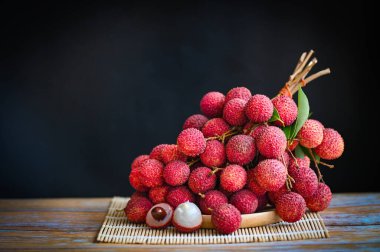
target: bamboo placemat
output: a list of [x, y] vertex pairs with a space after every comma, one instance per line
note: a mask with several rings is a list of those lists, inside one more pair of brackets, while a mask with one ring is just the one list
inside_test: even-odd
[[172, 244], [214, 244], [258, 242], [293, 240], [314, 239], [325, 238], [329, 237], [328, 231], [325, 226], [322, 217], [317, 213], [307, 212], [301, 220], [295, 223], [291, 223], [281, 222], [264, 226], [251, 228], [242, 228], [229, 235], [223, 235], [218, 233], [213, 229], [201, 229], [193, 233], [186, 234], [178, 232], [172, 227], [162, 230], [152, 229], [144, 224], [137, 224], [129, 222], [125, 216], [123, 211], [117, 211], [115, 210], [124, 208], [130, 198], [114, 197], [97, 238], [99, 242], [127, 244], [163, 244], [167, 245]]

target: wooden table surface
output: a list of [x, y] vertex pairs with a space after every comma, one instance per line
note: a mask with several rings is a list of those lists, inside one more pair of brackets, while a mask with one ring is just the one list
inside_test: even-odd
[[172, 245], [168, 246], [148, 245], [125, 245], [96, 243], [96, 237], [106, 214], [111, 198], [46, 199], [8, 199], [0, 200], [0, 250], [6, 251], [15, 250], [23, 250], [34, 251], [63, 249], [88, 251], [93, 250], [104, 250], [108, 251], [117, 250], [141, 250], [152, 249], [156, 251], [183, 250], [231, 250], [246, 249], [277, 250], [282, 251], [290, 249], [295, 250], [364, 250], [371, 250], [376, 251], [380, 250], [380, 193], [368, 193], [356, 194], [335, 194], [332, 202], [329, 208], [321, 214], [330, 233], [331, 238], [325, 239], [275, 242], [232, 244], [208, 245]]

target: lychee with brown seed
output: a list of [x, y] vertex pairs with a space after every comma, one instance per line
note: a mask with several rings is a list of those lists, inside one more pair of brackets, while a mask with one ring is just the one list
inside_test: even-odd
[[257, 208], [258, 204], [258, 200], [256, 195], [252, 192], [250, 190], [244, 189], [233, 194], [230, 199], [230, 203], [236, 207], [241, 213], [242, 214], [250, 214], [255, 212]]
[[276, 210], [278, 214], [281, 218], [282, 219], [287, 222], [295, 222], [301, 219], [304, 214], [306, 210], [306, 204], [304, 199], [300, 194], [293, 192], [289, 192], [282, 195], [277, 199], [276, 204]]
[[189, 128], [184, 130], [183, 130], [179, 135], [177, 139], [177, 143], [179, 150], [183, 153], [188, 156], [194, 157], [204, 152], [204, 151], [206, 147], [206, 141], [204, 137], [202, 132], [200, 130], [193, 128]]
[[147, 213], [145, 221], [148, 226], [155, 229], [160, 229], [165, 228], [169, 225], [170, 225], [173, 215], [174, 210], [173, 209], [169, 204], [165, 203], [160, 203], [155, 205], [154, 205]]
[[224, 234], [228, 234], [232, 233], [238, 229], [240, 227], [242, 219], [240, 211], [234, 206], [231, 204], [224, 204], [219, 206], [214, 209], [213, 210], [211, 214], [211, 220], [213, 224], [218, 232]]
[[245, 108], [247, 101], [237, 98], [236, 98], [227, 102], [224, 107], [223, 112], [223, 117], [226, 121], [228, 123], [231, 125], [236, 126], [241, 126], [245, 124], [248, 120], [245, 114]]
[[250, 163], [255, 157], [256, 153], [256, 147], [254, 139], [250, 136], [246, 135], [235, 135], [230, 139], [226, 145], [226, 149], [227, 159], [228, 159], [230, 163], [236, 164], [243, 165]]
[[216, 174], [210, 168], [204, 167], [199, 167], [192, 171], [190, 174], [188, 182], [188, 186], [192, 192], [196, 193], [196, 194], [200, 193], [204, 193], [215, 188], [216, 184], [217, 178]]
[[125, 213], [127, 218], [130, 222], [139, 223], [144, 223], [145, 221], [146, 216], [148, 212], [152, 206], [152, 204], [147, 198], [141, 197], [140, 197], [133, 199], [129, 200], [124, 210]]
[[275, 123], [278, 126], [288, 126], [292, 124], [296, 120], [298, 112], [298, 109], [296, 104], [293, 99], [287, 96], [281, 95], [276, 97], [272, 100], [273, 106], [277, 109], [279, 116], [282, 121], [281, 123], [278, 119]]
[[226, 153], [225, 148], [223, 144], [217, 140], [209, 140], [211, 141], [207, 141], [206, 147], [204, 153], [200, 154], [200, 158], [203, 164], [209, 167], [219, 167], [223, 165], [226, 161]]
[[201, 130], [204, 125], [208, 120], [209, 119], [205, 116], [201, 114], [196, 114], [192, 115], [186, 119], [183, 125], [183, 129], [191, 128], [195, 128], [199, 130]]
[[246, 116], [252, 121], [256, 123], [262, 123], [266, 122], [272, 117], [273, 111], [273, 104], [272, 102], [267, 96], [259, 94], [255, 94], [257, 95], [253, 95], [247, 103], [245, 109]]
[[186, 155], [182, 153], [179, 149], [177, 145], [173, 144], [166, 144], [162, 147], [161, 152], [161, 159], [164, 164], [168, 164], [170, 162], [176, 160], [186, 161], [187, 159]]
[[203, 194], [200, 195], [199, 204], [200, 210], [201, 208], [202, 213], [207, 215], [211, 214], [212, 209], [214, 209], [220, 205], [228, 203], [228, 199], [226, 195], [221, 192], [217, 190], [211, 190]]
[[284, 185], [287, 177], [287, 171], [283, 163], [276, 159], [265, 159], [267, 160], [260, 161], [254, 169], [254, 178], [260, 187], [267, 191], [277, 191], [280, 187]]
[[227, 102], [233, 99], [238, 98], [243, 100], [248, 101], [251, 97], [252, 96], [250, 90], [245, 87], [235, 87], [228, 91], [227, 96], [226, 94], [225, 102]]
[[205, 94], [201, 100], [200, 103], [200, 108], [203, 114], [208, 117], [210, 118], [219, 117], [222, 115], [223, 109], [225, 102], [225, 97], [222, 93], [218, 92], [210, 92], [206, 94]]
[[264, 128], [259, 136], [256, 141], [257, 146], [259, 153], [267, 158], [275, 158], [277, 159], [281, 157], [281, 156], [285, 151], [287, 144], [287, 142], [286, 137], [284, 133], [280, 128], [273, 126], [269, 126], [265, 128]]
[[163, 186], [154, 187], [149, 190], [149, 195], [148, 193], [149, 199], [153, 202], [151, 203], [157, 204], [165, 202], [166, 197], [168, 192], [169, 192], [170, 188], [170, 187], [166, 185], [161, 185]]
[[317, 212], [325, 210], [329, 205], [331, 201], [332, 197], [332, 194], [330, 189], [326, 184], [322, 183], [318, 183], [318, 187], [314, 194], [310, 197], [305, 198], [305, 199], [307, 206], [310, 210], [310, 211]]
[[319, 121], [312, 119], [308, 119], [301, 128], [297, 135], [297, 139], [298, 138], [301, 145], [307, 148], [314, 148], [321, 144], [321, 143], [323, 139], [323, 133], [324, 127]]
[[246, 185], [247, 179], [247, 173], [245, 169], [242, 166], [233, 164], [224, 168], [220, 176], [220, 187], [229, 192], [235, 192], [241, 190]]
[[172, 161], [165, 166], [163, 172], [163, 177], [165, 181], [168, 185], [175, 186], [177, 186], [182, 185], [186, 183], [189, 177], [190, 173], [190, 167], [185, 162], [177, 160], [173, 161]]
[[166, 202], [170, 204], [173, 208], [175, 208], [180, 204], [186, 202], [186, 201], [195, 202], [195, 200], [194, 196], [189, 189], [185, 186], [179, 186], [170, 189], [166, 197]]
[[341, 135], [335, 130], [331, 128], [325, 128], [323, 132], [323, 139], [320, 145], [319, 145], [314, 149], [315, 153], [321, 157], [322, 159], [331, 160], [339, 158], [342, 154], [344, 150], [344, 141]]
[[206, 138], [211, 137], [220, 136], [224, 134], [230, 130], [231, 126], [222, 118], [214, 118], [209, 120], [203, 125], [202, 132]]
[[164, 183], [163, 176], [163, 165], [160, 161], [153, 159], [148, 159], [141, 163], [139, 170], [139, 175], [140, 181], [144, 186], [149, 187], [153, 187], [160, 186]]

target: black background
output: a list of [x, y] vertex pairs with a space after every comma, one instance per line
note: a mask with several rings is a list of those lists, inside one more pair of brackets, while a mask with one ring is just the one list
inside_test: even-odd
[[333, 73], [316, 81], [306, 88], [314, 118], [339, 131], [345, 139], [346, 149], [342, 158], [332, 162], [336, 169], [323, 168], [325, 179], [334, 192], [357, 191], [378, 191], [376, 133], [377, 125], [371, 122], [376, 116], [376, 91], [372, 87], [377, 81], [373, 52], [374, 8], [362, 1], [341, 3], [300, 1], [269, 2], [265, 1], [205, 1], [181, 3], [141, 1], [137, 2], [100, 4], [88, 1], [73, 5], [65, 4], [19, 3], [1, 4], [0, 113], [0, 197], [51, 197], [128, 195], [132, 190], [128, 181], [130, 163], [137, 155], [150, 152], [151, 148], [160, 143], [174, 143], [184, 120], [190, 115], [199, 112], [199, 101], [205, 92], [212, 90], [226, 92], [232, 87], [245, 85], [253, 92], [274, 96], [286, 81], [301, 53], [306, 50], [314, 49], [319, 60], [316, 69], [331, 68]]

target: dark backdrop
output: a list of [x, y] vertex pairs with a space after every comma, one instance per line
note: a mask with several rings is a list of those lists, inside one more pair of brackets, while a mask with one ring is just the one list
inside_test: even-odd
[[376, 92], [370, 87], [377, 81], [371, 47], [374, 31], [372, 7], [362, 2], [340, 4], [304, 1], [300, 2], [236, 1], [202, 1], [189, 3], [139, 2], [134, 3], [96, 4], [89, 1], [78, 4], [1, 4], [0, 113], [0, 197], [112, 196], [131, 194], [128, 178], [130, 163], [137, 155], [150, 152], [151, 148], [160, 143], [174, 143], [184, 121], [189, 115], [199, 112], [199, 100], [205, 92], [212, 90], [227, 91], [232, 87], [245, 85], [254, 92], [274, 96], [287, 79], [302, 51], [315, 49], [319, 60], [316, 70], [331, 67], [332, 74], [314, 82], [304, 90], [309, 98], [314, 117], [322, 121], [326, 126], [338, 129], [345, 139], [346, 149], [342, 158], [333, 162], [336, 166], [334, 170], [323, 169], [325, 179], [335, 192], [352, 191], [379, 191], [379, 186], [376, 178], [377, 162], [377, 147], [370, 144], [377, 141], [376, 126], [370, 123], [376, 116]]

